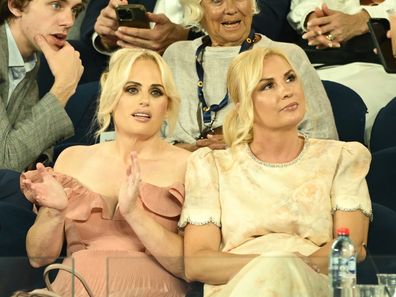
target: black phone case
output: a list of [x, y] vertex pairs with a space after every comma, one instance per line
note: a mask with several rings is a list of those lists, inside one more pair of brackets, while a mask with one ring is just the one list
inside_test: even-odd
[[[147, 18], [146, 14], [146, 10], [144, 6], [139, 4], [130, 4], [126, 5], [122, 5], [116, 8], [116, 12], [118, 20], [120, 26], [123, 26], [139, 28], [144, 28], [149, 29], [150, 27], [149, 21]], [[119, 10], [121, 10], [122, 9], [126, 9], [131, 11], [132, 13], [133, 18], [129, 18], [123, 19], [120, 15]]]
[[388, 20], [384, 18], [371, 18], [368, 23], [368, 27], [374, 44], [377, 49], [377, 53], [384, 68], [386, 72], [391, 73], [396, 73], [396, 58], [393, 57], [391, 40], [386, 36], [386, 32], [390, 29], [390, 25]]

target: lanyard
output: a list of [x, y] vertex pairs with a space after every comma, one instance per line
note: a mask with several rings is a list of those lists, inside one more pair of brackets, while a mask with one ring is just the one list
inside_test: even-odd
[[[224, 97], [219, 104], [213, 104], [209, 106], [208, 105], [205, 99], [203, 90], [204, 84], [204, 77], [203, 60], [204, 52], [206, 47], [211, 45], [211, 41], [209, 36], [205, 36], [202, 40], [202, 44], [197, 48], [196, 53], [196, 71], [199, 79], [197, 84], [197, 88], [198, 96], [201, 106], [202, 110], [202, 116], [204, 124], [210, 128], [214, 121], [211, 114], [213, 111], [215, 114], [214, 120], [216, 117], [216, 113], [223, 108], [228, 105], [228, 91]], [[255, 34], [254, 30], [251, 30], [250, 34], [242, 44], [239, 53], [243, 52], [250, 49], [256, 41]]]

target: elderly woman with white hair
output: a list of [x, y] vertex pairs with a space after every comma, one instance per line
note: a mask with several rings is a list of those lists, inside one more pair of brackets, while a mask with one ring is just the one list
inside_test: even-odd
[[169, 141], [192, 151], [200, 147], [209, 147], [213, 149], [220, 149], [225, 147], [221, 130], [223, 123], [224, 115], [231, 106], [226, 89], [226, 73], [229, 63], [238, 53], [249, 50], [254, 47], [282, 48], [289, 57], [294, 68], [298, 70], [302, 79], [307, 98], [307, 114], [298, 127], [301, 131], [313, 137], [331, 139], [337, 139], [337, 134], [331, 106], [322, 84], [319, 78], [302, 49], [292, 44], [275, 42], [262, 35], [255, 33], [251, 26], [253, 16], [257, 11], [257, 5], [255, 0], [182, 0], [184, 10], [185, 24], [189, 26], [196, 26], [207, 32], [207, 36], [190, 41], [183, 41], [177, 42], [168, 47], [163, 56], [172, 70], [178, 90], [181, 96], [181, 107], [174, 133], [164, 132]]

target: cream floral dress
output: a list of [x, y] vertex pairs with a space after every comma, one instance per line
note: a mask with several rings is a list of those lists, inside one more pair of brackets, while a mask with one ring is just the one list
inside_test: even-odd
[[365, 177], [368, 171], [371, 157], [367, 149], [359, 143], [312, 139], [306, 137], [304, 148], [298, 157], [289, 163], [273, 164], [262, 162], [253, 155], [247, 144], [240, 145], [232, 153], [230, 149], [213, 151], [207, 148], [201, 149], [192, 154], [188, 166], [186, 176], [186, 197], [178, 227], [182, 228], [187, 224], [201, 225], [211, 222], [220, 227], [222, 236], [221, 251], [239, 254], [261, 254], [250, 262], [226, 284], [217, 286], [205, 285], [205, 297], [235, 296], [296, 297], [318, 297], [330, 295], [327, 276], [316, 272], [293, 253], [298, 252], [304, 255], [310, 255], [326, 243], [333, 239], [333, 225], [332, 216], [336, 210], [350, 211], [359, 210], [371, 217], [371, 204]]

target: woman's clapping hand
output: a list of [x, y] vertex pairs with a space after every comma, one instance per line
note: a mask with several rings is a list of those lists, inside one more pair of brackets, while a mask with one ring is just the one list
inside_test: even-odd
[[57, 181], [51, 173], [47, 171], [43, 164], [38, 163], [36, 167], [39, 175], [41, 176], [42, 181], [38, 182], [32, 182], [32, 180], [28, 179], [23, 180], [22, 183], [34, 194], [35, 200], [40, 206], [56, 209], [60, 211], [64, 210], [68, 204], [68, 200], [66, 192], [71, 191], [68, 188], [64, 189], [61, 184]]
[[139, 192], [140, 180], [141, 182], [140, 175], [140, 166], [139, 168], [137, 153], [133, 151], [130, 155], [130, 161], [127, 167], [125, 180], [121, 185], [119, 193], [119, 201], [118, 203], [121, 214], [126, 215], [132, 213], [137, 207], [138, 202], [137, 199]]

